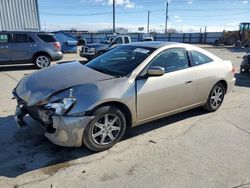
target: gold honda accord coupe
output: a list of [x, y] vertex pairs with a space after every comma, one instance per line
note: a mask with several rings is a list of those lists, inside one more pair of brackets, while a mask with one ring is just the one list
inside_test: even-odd
[[45, 135], [49, 140], [58, 145], [72, 147], [86, 146], [90, 149], [96, 151], [106, 150], [118, 142], [123, 136], [127, 127], [131, 127], [201, 106], [211, 112], [216, 111], [223, 103], [224, 95], [232, 89], [235, 83], [234, 70], [231, 62], [222, 59], [200, 48], [188, 44], [164, 42], [145, 42], [141, 43], [133, 43], [119, 46], [96, 58], [84, 65], [78, 62], [63, 63], [36, 72], [23, 78], [13, 90], [13, 94], [17, 101], [17, 106], [15, 117], [17, 124], [21, 127], [27, 126], [25, 119], [28, 115], [41, 124], [44, 128]]

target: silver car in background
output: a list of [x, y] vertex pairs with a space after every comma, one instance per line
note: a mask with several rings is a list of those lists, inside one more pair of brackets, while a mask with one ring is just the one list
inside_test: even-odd
[[18, 103], [15, 118], [20, 127], [26, 126], [25, 118], [28, 114], [45, 128], [45, 134], [47, 138], [57, 145], [78, 147], [83, 144], [92, 150], [97, 151], [106, 150], [118, 142], [123, 136], [127, 127], [131, 127], [197, 107], [202, 106], [209, 111], [214, 112], [221, 106], [225, 94], [233, 88], [235, 82], [234, 69], [230, 61], [225, 61], [202, 49], [191, 45], [179, 43], [149, 42], [122, 45], [96, 58], [85, 65], [75, 62], [58, 65], [36, 72], [23, 78], [18, 84], [13, 93]]
[[24, 64], [29, 63], [27, 64], [33, 63], [36, 67], [40, 69], [45, 68], [51, 65], [51, 61], [58, 61], [62, 59], [63, 55], [61, 51], [61, 45], [56, 39], [53, 34], [44, 32], [35, 32], [13, 31], [0, 31], [0, 65]]

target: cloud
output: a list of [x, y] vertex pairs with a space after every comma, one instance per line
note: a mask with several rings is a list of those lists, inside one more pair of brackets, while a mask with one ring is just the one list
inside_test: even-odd
[[[115, 3], [116, 1], [116, 6], [123, 6], [127, 8], [134, 8], [136, 7], [134, 2], [131, 2], [131, 0], [116, 0]], [[113, 5], [113, 0], [96, 0], [97, 3], [101, 3], [100, 2], [104, 5]]]
[[135, 8], [135, 4], [134, 3], [131, 3], [124, 6], [127, 8]]
[[180, 17], [180, 16], [175, 15], [174, 17], [176, 22], [182, 22], [183, 21]]
[[242, 3], [246, 4], [250, 1], [247, 0], [243, 0], [245, 1], [242, 1]]
[[193, 4], [193, 1], [192, 0], [188, 0], [187, 3], [189, 4]]

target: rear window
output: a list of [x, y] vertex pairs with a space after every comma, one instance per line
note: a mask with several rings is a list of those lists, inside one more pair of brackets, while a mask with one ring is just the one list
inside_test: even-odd
[[192, 66], [195, 66], [205, 64], [213, 61], [212, 59], [205, 55], [197, 51], [191, 51], [190, 53]]
[[42, 41], [47, 42], [57, 42], [54, 36], [52, 35], [38, 34], [40, 35], [37, 35]]
[[13, 34], [13, 43], [28, 43], [33, 42], [33, 39], [27, 34]]

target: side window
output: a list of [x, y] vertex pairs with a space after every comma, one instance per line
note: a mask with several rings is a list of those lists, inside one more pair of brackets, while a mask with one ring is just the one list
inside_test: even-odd
[[153, 59], [151, 64], [149, 65], [152, 66], [159, 66], [165, 68], [165, 72], [172, 72], [178, 70], [184, 69], [189, 67], [189, 63], [186, 50], [181, 48], [172, 48], [174, 49], [169, 49], [163, 52], [162, 52]]
[[0, 44], [9, 43], [10, 43], [10, 35], [8, 34], [0, 34]]
[[33, 42], [33, 39], [27, 34], [13, 34], [13, 43], [29, 43]]
[[56, 42], [56, 40], [54, 36], [52, 35], [40, 34], [36, 35], [44, 42]]
[[197, 51], [190, 51], [190, 57], [192, 65], [193, 66], [195, 66], [205, 64], [213, 61], [212, 59], [205, 55]]
[[129, 38], [128, 37], [124, 37], [125, 43], [129, 43]]
[[116, 44], [123, 44], [123, 42], [122, 37], [118, 37], [114, 39], [114, 42], [116, 42]]

